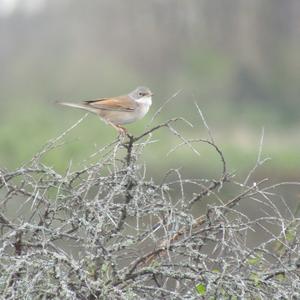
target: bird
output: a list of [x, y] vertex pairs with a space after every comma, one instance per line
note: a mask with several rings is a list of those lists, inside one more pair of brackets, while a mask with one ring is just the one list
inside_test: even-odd
[[58, 104], [65, 106], [82, 109], [96, 114], [106, 123], [110, 125], [117, 130], [120, 135], [127, 134], [127, 129], [121, 125], [128, 124], [134, 122], [139, 119], [143, 118], [147, 113], [152, 103], [152, 98], [153, 94], [149, 88], [143, 86], [139, 86], [128, 94], [114, 97], [104, 98], [94, 100], [90, 100], [84, 101], [80, 103], [64, 102], [58, 102]]

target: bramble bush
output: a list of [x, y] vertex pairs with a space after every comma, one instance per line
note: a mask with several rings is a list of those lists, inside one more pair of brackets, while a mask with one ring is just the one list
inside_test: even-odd
[[[45, 154], [59, 146], [65, 135], [81, 121], [49, 143], [27, 163], [13, 171], [0, 169], [0, 226], [1, 230], [0, 247], [0, 293], [3, 299], [300, 299], [299, 216], [276, 191], [282, 185], [300, 185], [296, 182], [285, 182], [271, 185], [266, 178], [255, 183], [253, 179], [257, 168], [265, 161], [261, 153], [262, 141], [256, 164], [243, 181], [239, 181], [229, 171], [221, 146], [217, 144], [199, 108], [197, 107], [209, 137], [189, 139], [183, 136], [178, 128], [185, 119], [175, 118], [148, 129], [142, 135], [121, 137], [97, 151], [97, 162], [75, 171], [68, 170], [63, 175], [42, 162]], [[165, 128], [180, 141], [171, 151], [185, 146], [195, 153], [204, 142], [220, 157], [220, 175], [214, 179], [198, 178], [185, 178], [177, 168], [168, 170], [162, 180], [158, 182], [147, 175], [146, 168], [140, 161], [145, 148], [151, 143], [156, 132]], [[199, 213], [197, 208], [206, 198], [210, 199], [204, 214]], [[245, 202], [255, 210], [255, 214], [248, 212], [242, 207]], [[235, 195], [228, 197], [228, 189], [233, 190]]]

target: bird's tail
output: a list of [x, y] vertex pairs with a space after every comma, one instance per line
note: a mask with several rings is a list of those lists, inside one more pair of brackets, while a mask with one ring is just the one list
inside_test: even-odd
[[66, 102], [58, 102], [56, 103], [64, 106], [65, 106], [81, 109], [85, 110], [90, 112], [97, 113], [97, 110], [96, 109], [85, 104], [81, 104]]

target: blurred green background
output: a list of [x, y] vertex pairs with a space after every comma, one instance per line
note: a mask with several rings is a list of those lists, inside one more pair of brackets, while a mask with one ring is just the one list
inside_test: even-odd
[[[0, 0], [0, 167], [14, 168], [27, 161], [50, 139], [58, 135], [78, 120], [84, 113], [80, 111], [56, 106], [55, 100], [77, 101], [127, 93], [139, 85], [148, 85], [155, 94], [152, 108], [144, 120], [128, 126], [129, 131], [137, 135], [143, 131], [156, 110], [164, 101], [178, 90], [183, 90], [160, 114], [155, 124], [175, 116], [182, 116], [194, 123], [194, 129], [184, 125], [175, 127], [188, 137], [206, 138], [207, 134], [194, 105], [195, 100], [203, 112], [228, 161], [229, 169], [243, 175], [255, 163], [262, 127], [265, 131], [263, 154], [272, 158], [257, 176], [269, 176], [284, 180], [300, 180], [300, 155], [299, 151], [300, 141], [300, 0], [213, 0], [150, 0], [146, 1], [134, 0], [123, 1], [119, 0], [82, 1], [76, 0]], [[68, 167], [71, 159], [73, 168], [80, 167], [90, 161], [90, 155], [115, 138], [115, 130], [101, 123], [97, 117], [90, 115], [65, 138], [66, 144], [48, 155], [46, 163], [62, 171]], [[187, 173], [213, 176], [220, 166], [216, 154], [206, 146], [197, 148], [201, 154], [199, 158], [186, 147], [169, 156], [165, 154], [179, 142], [164, 129], [153, 137], [162, 140], [148, 147], [144, 158], [148, 163], [148, 171], [158, 175], [170, 167], [184, 167]]]

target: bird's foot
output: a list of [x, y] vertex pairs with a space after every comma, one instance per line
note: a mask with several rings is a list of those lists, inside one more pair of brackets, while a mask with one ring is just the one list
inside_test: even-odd
[[127, 129], [119, 125], [116, 125], [116, 129], [117, 129], [119, 135], [119, 139], [125, 140], [124, 139], [127, 135], [129, 138], [130, 134], [129, 134]]

